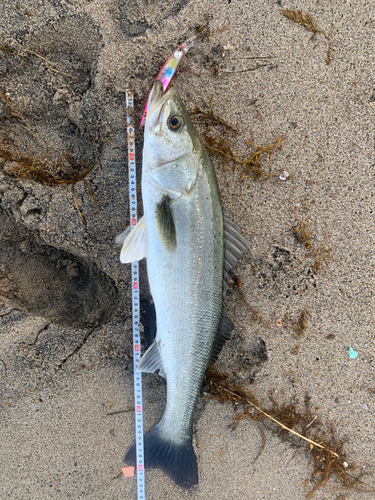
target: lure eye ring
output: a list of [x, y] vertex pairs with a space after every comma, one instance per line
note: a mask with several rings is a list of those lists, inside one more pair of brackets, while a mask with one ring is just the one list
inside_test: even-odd
[[170, 118], [168, 123], [168, 127], [171, 131], [176, 132], [180, 130], [185, 124], [184, 120], [181, 116], [177, 115], [175, 115]]

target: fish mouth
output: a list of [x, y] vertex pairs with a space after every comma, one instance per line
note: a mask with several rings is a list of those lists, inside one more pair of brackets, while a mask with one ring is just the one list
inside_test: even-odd
[[153, 128], [161, 124], [163, 119], [164, 113], [164, 109], [167, 102], [176, 91], [172, 88], [165, 92], [161, 81], [157, 80], [154, 85], [152, 89], [150, 94], [148, 111], [146, 119]]

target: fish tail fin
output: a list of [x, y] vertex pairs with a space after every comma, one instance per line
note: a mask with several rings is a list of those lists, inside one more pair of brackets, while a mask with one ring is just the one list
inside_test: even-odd
[[[188, 489], [197, 484], [198, 484], [198, 469], [197, 460], [192, 442], [192, 438], [188, 438], [184, 443], [178, 444], [167, 440], [160, 435], [160, 429], [158, 424], [149, 432], [144, 437], [144, 446], [145, 468], [155, 468], [163, 470], [176, 484], [183, 488]], [[124, 459], [125, 462], [136, 467], [136, 445], [134, 444], [128, 451]]]

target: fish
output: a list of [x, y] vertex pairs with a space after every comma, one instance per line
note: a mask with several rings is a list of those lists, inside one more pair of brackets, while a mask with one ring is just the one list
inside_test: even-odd
[[[239, 228], [223, 210], [218, 183], [208, 152], [202, 143], [176, 88], [172, 87], [165, 93], [161, 80], [157, 80], [151, 90], [145, 122], [142, 174], [142, 195], [144, 214], [132, 231], [127, 230], [116, 240], [123, 243], [120, 259], [123, 264], [146, 258], [148, 280], [156, 312], [156, 338], [141, 358], [136, 371], [150, 373], [157, 372], [167, 380], [167, 401], [164, 414], [160, 422], [144, 436], [144, 467], [161, 469], [177, 484], [186, 490], [198, 484], [198, 464], [192, 441], [193, 435], [192, 418], [207, 366], [216, 359], [223, 345], [230, 337], [234, 325], [225, 312], [223, 300], [231, 280], [232, 271], [245, 251], [251, 246], [239, 232]], [[124, 462], [136, 466], [136, 447], [134, 443], [125, 456]]]

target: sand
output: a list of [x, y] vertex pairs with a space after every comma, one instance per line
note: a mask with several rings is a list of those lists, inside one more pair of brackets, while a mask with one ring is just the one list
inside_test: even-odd
[[[139, 122], [154, 77], [177, 46], [209, 22], [210, 37], [200, 39], [187, 55], [173, 83], [190, 111], [213, 101], [213, 111], [237, 128], [234, 149], [245, 154], [248, 139], [262, 146], [286, 137], [272, 157], [273, 176], [261, 182], [241, 178], [241, 170], [213, 159], [226, 210], [252, 246], [238, 269], [243, 295], [266, 323], [254, 322], [235, 289], [229, 291], [226, 308], [236, 327], [216, 365], [246, 387], [255, 378], [251, 388], [265, 407], [270, 407], [270, 390], [281, 405], [310, 394], [312, 411], [322, 422], [323, 428], [345, 441], [348, 462], [355, 462], [358, 474], [366, 471], [365, 484], [373, 485], [374, 463], [374, 254], [374, 48], [374, 1], [259, 2], [182, 0], [160, 1], [49, 0], [12, 2], [5, 0], [0, 7], [0, 92], [0, 141], [15, 151], [53, 159], [68, 153], [79, 163], [95, 164], [87, 179], [74, 185], [78, 204], [87, 224], [78, 216], [70, 186], [49, 186], [8, 177], [11, 162], [0, 162], [0, 461], [0, 498], [16, 500], [105, 499], [136, 499], [136, 479], [121, 476], [122, 459], [134, 436], [130, 269], [121, 265], [114, 237], [127, 226], [129, 218], [126, 163], [125, 88], [135, 88], [135, 116]], [[199, 463], [199, 486], [189, 492], [179, 489], [162, 471], [146, 470], [146, 499], [303, 499], [316, 483], [311, 480], [312, 462], [309, 454], [265, 430], [266, 446], [256, 461], [263, 440], [257, 423], [244, 421], [232, 432], [233, 407], [200, 398], [194, 418], [194, 443]], [[165, 402], [165, 385], [159, 376], [144, 375], [144, 427], [147, 431], [160, 420]], [[291, 232], [300, 220], [310, 224], [312, 249], [331, 249], [317, 274], [314, 255]], [[314, 495], [315, 499], [374, 498], [375, 493], [365, 494], [343, 490], [335, 477]], [[321, 32], [315, 35], [281, 15], [279, 8], [297, 9], [313, 15]], [[305, 334], [296, 341], [295, 324], [305, 308], [310, 314]], [[141, 175], [142, 130], [137, 132], [137, 172]], [[143, 304], [149, 300], [144, 264], [140, 281]], [[100, 212], [90, 198], [89, 188], [95, 193]], [[359, 354], [353, 360], [349, 357], [350, 346]], [[278, 177], [285, 171], [291, 174], [285, 182]], [[327, 65], [328, 39], [331, 48]], [[262, 162], [268, 172], [268, 158]]]

